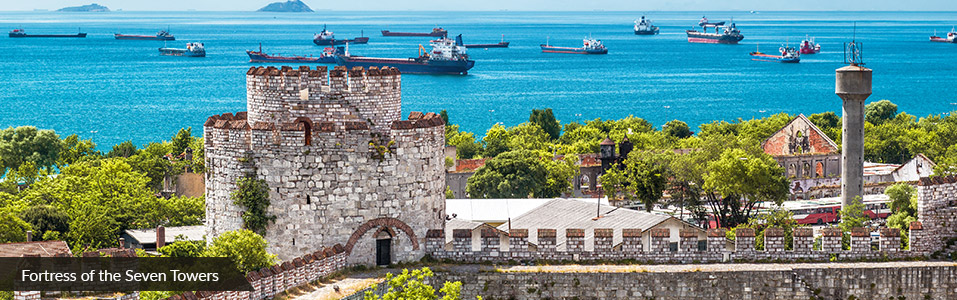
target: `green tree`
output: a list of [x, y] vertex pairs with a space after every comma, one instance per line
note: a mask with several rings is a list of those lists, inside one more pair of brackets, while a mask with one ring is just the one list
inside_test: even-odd
[[60, 235], [69, 231], [70, 217], [64, 212], [55, 207], [48, 205], [36, 205], [27, 208], [20, 213], [20, 218], [30, 224], [38, 236], [45, 236], [47, 232], [59, 232]]
[[449, 185], [447, 188], [445, 192], [445, 198], [448, 199], [453, 199], [455, 198], [454, 193]]
[[561, 134], [561, 126], [559, 122], [554, 116], [551, 108], [547, 108], [545, 109], [533, 109], [529, 118], [529, 122], [537, 125], [547, 133], [551, 140], [557, 140]]
[[268, 214], [268, 208], [270, 204], [269, 195], [269, 188], [265, 180], [247, 176], [237, 179], [237, 189], [232, 192], [231, 197], [234, 203], [244, 208], [242, 216], [244, 224], [244, 228], [260, 234], [265, 234], [268, 224], [275, 221], [276, 217]]
[[495, 157], [501, 153], [509, 151], [509, 144], [508, 132], [505, 127], [499, 124], [495, 124], [487, 131], [485, 137], [483, 137], [482, 142], [484, 145], [484, 151], [482, 155], [485, 157]]
[[905, 183], [898, 183], [886, 189], [885, 194], [889, 196], [890, 201], [889, 205], [892, 213], [887, 219], [887, 226], [891, 228], [896, 228], [900, 230], [902, 247], [907, 247], [908, 243], [909, 224], [917, 220], [917, 202], [918, 198], [915, 188]]
[[112, 158], [115, 157], [129, 157], [137, 153], [137, 147], [129, 140], [113, 146], [111, 150], [107, 153], [106, 157]]
[[173, 137], [171, 142], [172, 146], [171, 153], [177, 155], [184, 152], [186, 148], [190, 145], [194, 138], [192, 137], [191, 130], [191, 126], [184, 129], [180, 129], [174, 137]]
[[643, 204], [646, 211], [650, 212], [659, 201], [667, 187], [669, 175], [668, 166], [672, 157], [672, 152], [657, 153], [653, 152], [632, 152], [620, 167], [616, 164], [599, 178], [608, 199], [616, 199], [620, 195], [627, 201], [637, 201]]
[[860, 196], [857, 196], [851, 201], [851, 205], [846, 207], [842, 207], [840, 212], [841, 222], [838, 226], [845, 232], [850, 232], [853, 227], [864, 227], [870, 219], [865, 213], [865, 208], [861, 200]]
[[95, 149], [96, 145], [91, 139], [81, 140], [78, 135], [75, 134], [68, 136], [62, 140], [62, 149], [56, 164], [61, 167], [83, 160], [92, 159], [96, 159], [100, 157], [101, 153]]
[[49, 170], [56, 164], [62, 145], [58, 135], [51, 130], [39, 130], [35, 127], [30, 126], [12, 127], [6, 129], [0, 130], [0, 176], [11, 169], [15, 170], [25, 163], [30, 162], [34, 163], [37, 168]]
[[[387, 273], [385, 280], [388, 285], [388, 291], [381, 297], [368, 290], [364, 296], [364, 300], [389, 300], [412, 299], [423, 300], [439, 299], [434, 288], [430, 285], [425, 283], [430, 277], [434, 276], [433, 272], [426, 266], [421, 269], [415, 269], [410, 272], [408, 269], [403, 269], [402, 273], [398, 275]], [[461, 299], [461, 282], [451, 282], [445, 281], [443, 287], [439, 290], [443, 295], [441, 300], [457, 300]], [[482, 300], [481, 296], [476, 299]]]
[[758, 202], [769, 201], [780, 204], [787, 198], [790, 183], [784, 176], [784, 170], [770, 157], [754, 145], [746, 148], [739, 148], [741, 141], [729, 136], [714, 136], [704, 140], [701, 150], [679, 156], [672, 165], [676, 172], [677, 180], [687, 181], [701, 188], [702, 194], [709, 207], [718, 219], [722, 227], [734, 227], [749, 220]]
[[664, 131], [666, 135], [680, 139], [691, 137], [693, 133], [690, 128], [685, 122], [678, 120], [673, 120], [665, 123]]
[[468, 180], [466, 191], [471, 198], [517, 198], [540, 197], [554, 197], [559, 195], [544, 195], [542, 190], [546, 185], [547, 181], [548, 169], [544, 161], [536, 151], [526, 150], [518, 150], [503, 153], [487, 160], [484, 166], [480, 167]]
[[177, 236], [174, 242], [166, 245], [156, 250], [161, 253], [163, 257], [202, 257], [206, 250], [206, 246], [205, 241], [188, 241], [184, 236]]
[[897, 114], [897, 105], [888, 100], [879, 100], [865, 105], [865, 121], [877, 125], [894, 118]]
[[507, 129], [508, 149], [513, 150], [527, 149], [530, 150], [549, 150], [551, 145], [549, 135], [542, 128], [535, 124], [526, 122], [509, 128]]
[[543, 153], [539, 153], [541, 159], [545, 165], [547, 174], [546, 183], [540, 194], [544, 197], [555, 197], [560, 196], [571, 191], [572, 187], [571, 179], [578, 175], [580, 169], [578, 165], [579, 159], [577, 155], [571, 154], [565, 155], [560, 159], [556, 160], [552, 160], [552, 155], [549, 153]]
[[450, 126], [446, 126], [446, 145], [456, 146], [456, 154], [458, 159], [470, 159], [480, 154], [482, 150], [482, 145], [476, 141], [474, 134], [470, 132], [463, 132], [458, 130], [459, 126], [457, 125], [452, 125]]
[[0, 211], [0, 244], [7, 243], [24, 242], [26, 239], [26, 231], [32, 230], [30, 224], [19, 218], [11, 212], [6, 212]]
[[209, 257], [226, 257], [233, 261], [239, 268], [241, 272], [245, 273], [274, 265], [277, 261], [276, 256], [268, 253], [266, 250], [268, 244], [263, 237], [250, 230], [243, 229], [225, 232], [214, 238], [202, 256]]
[[794, 228], [803, 226], [795, 220], [792, 212], [788, 210], [784, 209], [780, 206], [773, 206], [770, 210], [764, 213], [758, 214], [749, 220], [747, 227], [755, 229], [756, 235], [756, 244], [760, 246], [759, 250], [764, 250], [764, 231], [768, 228], [774, 227], [783, 229], [785, 233], [785, 250], [791, 250], [793, 243], [793, 232]]
[[449, 118], [448, 114], [446, 110], [441, 110], [439, 114], [440, 116], [443, 120], [444, 124], [447, 126], [452, 124], [449, 122]]
[[813, 114], [807, 118], [823, 131], [831, 140], [836, 141], [840, 141], [841, 139], [842, 122], [840, 117], [833, 112], [825, 112], [823, 113]]

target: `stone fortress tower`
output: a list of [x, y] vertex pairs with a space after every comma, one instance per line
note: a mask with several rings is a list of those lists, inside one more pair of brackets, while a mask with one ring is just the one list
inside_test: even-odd
[[206, 176], [206, 222], [208, 240], [226, 231], [243, 228], [242, 208], [234, 204], [230, 195], [237, 187], [237, 178], [251, 176], [265, 180], [269, 188], [269, 214], [277, 217], [265, 234], [271, 252], [284, 260], [340, 243], [349, 255], [349, 263], [370, 265], [417, 259], [423, 254], [425, 233], [430, 228], [442, 228], [445, 220], [444, 123], [437, 114], [412, 112], [408, 120], [401, 120], [401, 78], [396, 69], [356, 68], [348, 71], [342, 66], [328, 72], [324, 66], [313, 69], [304, 66], [299, 68], [252, 67], [247, 72], [247, 112], [229, 113], [209, 117], [204, 126], [207, 171]]

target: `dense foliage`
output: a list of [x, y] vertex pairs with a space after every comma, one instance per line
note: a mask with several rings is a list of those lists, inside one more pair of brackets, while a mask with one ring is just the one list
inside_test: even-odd
[[269, 188], [265, 180], [247, 176], [237, 179], [237, 189], [232, 192], [231, 195], [233, 202], [244, 209], [242, 216], [244, 225], [243, 227], [259, 234], [265, 234], [268, 224], [274, 221], [276, 217], [268, 214], [268, 208], [270, 204], [269, 195]]
[[207, 257], [225, 257], [229, 258], [236, 263], [241, 272], [245, 273], [274, 265], [277, 261], [276, 256], [266, 252], [267, 242], [263, 237], [249, 230], [242, 229], [223, 233], [213, 239], [211, 243], [205, 251], [203, 255]]
[[473, 176], [469, 177], [466, 191], [471, 198], [524, 198], [533, 197], [542, 198], [557, 197], [570, 190], [571, 186], [568, 179], [576, 175], [578, 171], [576, 164], [578, 158], [573, 155], [566, 155], [562, 160], [553, 160], [550, 153], [523, 149], [502, 153], [486, 161], [485, 165], [479, 168]]
[[[397, 275], [390, 273], [387, 274], [385, 280], [388, 285], [388, 289], [386, 293], [380, 297], [371, 291], [367, 291], [364, 296], [364, 300], [389, 300], [412, 299], [422, 299], [426, 300], [439, 299], [434, 288], [425, 282], [435, 274], [427, 267], [420, 269], [415, 269], [410, 272], [408, 269], [403, 269], [402, 273]], [[443, 287], [438, 291], [443, 294], [440, 300], [457, 300], [461, 299], [461, 282], [451, 282], [445, 281]], [[477, 297], [478, 300], [482, 300], [482, 297]]]
[[[5, 174], [0, 182], [0, 239], [8, 241], [24, 241], [24, 230], [33, 230], [35, 240], [66, 240], [76, 253], [89, 249], [116, 246], [120, 233], [125, 229], [152, 228], [159, 225], [172, 226], [201, 225], [206, 211], [203, 198], [177, 197], [159, 197], [164, 176], [179, 174], [187, 166], [197, 164], [176, 159], [173, 142], [150, 143], [143, 149], [137, 149], [130, 141], [114, 146], [110, 154], [102, 155], [91, 140], [83, 140], [74, 134], [61, 140], [54, 132], [30, 127], [9, 128], [0, 133], [0, 150]], [[193, 154], [202, 154], [202, 141], [187, 135], [190, 130], [184, 129], [174, 139], [181, 145], [200, 146]]]
[[890, 209], [892, 213], [887, 219], [887, 226], [891, 228], [896, 228], [900, 230], [902, 247], [906, 248], [908, 244], [909, 223], [917, 221], [917, 200], [918, 200], [916, 188], [906, 183], [898, 183], [886, 189], [885, 194], [890, 198]]

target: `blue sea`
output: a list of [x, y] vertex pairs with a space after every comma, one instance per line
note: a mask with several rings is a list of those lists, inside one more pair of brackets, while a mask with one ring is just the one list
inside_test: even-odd
[[[551, 108], [562, 122], [599, 118], [614, 119], [632, 115], [646, 119], [659, 126], [675, 118], [695, 126], [713, 121], [757, 118], [780, 112], [810, 114], [828, 111], [840, 113], [841, 101], [833, 92], [834, 70], [843, 64], [843, 43], [854, 38], [863, 45], [864, 63], [874, 70], [874, 93], [868, 101], [890, 99], [903, 111], [920, 116], [946, 113], [957, 108], [957, 94], [953, 91], [957, 76], [957, 44], [930, 43], [927, 38], [935, 32], [942, 36], [957, 23], [957, 12], [606, 12], [352, 12], [326, 11], [288, 14], [245, 12], [120, 12], [102, 13], [0, 12], [0, 29], [24, 28], [30, 34], [88, 32], [86, 39], [15, 39], [0, 36], [0, 127], [30, 125], [93, 139], [103, 149], [129, 139], [138, 145], [170, 138], [179, 128], [192, 127], [199, 137], [204, 120], [211, 115], [245, 110], [245, 71], [252, 65], [243, 51], [261, 47], [270, 53], [318, 56], [322, 48], [311, 43], [312, 36], [325, 25], [341, 39], [363, 34], [372, 38], [368, 44], [350, 46], [351, 54], [390, 57], [416, 57], [419, 43], [428, 47], [428, 38], [380, 36], [379, 31], [428, 31], [437, 25], [448, 29], [451, 35], [462, 34], [467, 43], [496, 43], [504, 36], [512, 45], [506, 49], [469, 49], [476, 64], [467, 76], [403, 75], [403, 116], [412, 111], [448, 111], [452, 122], [482, 137], [489, 125], [500, 122], [509, 127], [527, 120], [531, 108]], [[738, 45], [689, 44], [683, 32], [705, 15], [713, 21], [733, 19], [746, 38]], [[187, 41], [205, 42], [207, 58], [166, 57], [157, 55], [164, 42], [113, 40], [112, 33], [149, 34], [167, 28], [178, 38], [168, 46], [184, 47]], [[796, 46], [807, 35], [822, 45], [821, 54], [803, 56], [800, 65], [750, 61], [748, 53], [756, 49], [773, 54], [784, 42]], [[543, 54], [537, 46], [547, 41], [553, 45], [579, 46], [586, 35], [602, 40], [610, 50], [608, 55]], [[633, 20], [645, 14], [661, 28], [659, 36], [635, 36], [632, 31]]]

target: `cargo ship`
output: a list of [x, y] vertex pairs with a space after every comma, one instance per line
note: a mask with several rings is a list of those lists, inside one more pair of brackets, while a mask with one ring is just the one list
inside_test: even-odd
[[659, 27], [652, 25], [652, 21], [645, 18], [645, 16], [641, 16], [641, 18], [635, 21], [634, 28], [634, 35], [655, 35], [659, 33]]
[[464, 46], [467, 48], [508, 48], [510, 42], [508, 42], [504, 41], [504, 35], [502, 35], [502, 39], [501, 42], [494, 44], [465, 44]]
[[468, 57], [460, 35], [455, 40], [444, 38], [431, 41], [432, 51], [425, 52], [423, 46], [419, 46], [420, 55], [415, 58], [379, 58], [356, 56], [350, 55], [348, 51], [343, 55], [335, 56], [337, 64], [351, 68], [356, 66], [365, 67], [390, 67], [398, 69], [401, 73], [412, 74], [441, 74], [468, 75], [468, 70], [473, 67], [475, 62]]
[[192, 43], [187, 43], [187, 47], [185, 49], [179, 48], [171, 48], [165, 47], [159, 48], [160, 55], [169, 56], [176, 56], [199, 57], [205, 57], [206, 55], [205, 49], [203, 44], [194, 42]]
[[591, 38], [583, 39], [583, 47], [578, 48], [566, 47], [560, 47], [548, 45], [548, 40], [545, 44], [541, 44], [540, 46], [543, 53], [556, 53], [579, 54], [607, 54], [608, 50], [602, 43], [601, 40], [596, 40]]
[[800, 55], [797, 49], [793, 47], [787, 46], [782, 46], [779, 50], [781, 53], [781, 55], [772, 55], [763, 53], [759, 51], [752, 52], [749, 54], [754, 61], [766, 61], [770, 62], [793, 63], [800, 63]]
[[433, 28], [432, 32], [426, 33], [402, 32], [392, 32], [388, 30], [382, 30], [381, 32], [383, 36], [394, 36], [417, 37], [447, 37], [447, 30], [440, 27], [438, 28]]
[[[736, 44], [744, 38], [744, 37], [736, 27], [735, 23], [732, 22], [730, 26], [724, 26], [725, 22], [711, 23], [704, 16], [701, 21], [697, 24], [702, 27], [702, 31], [697, 31], [696, 29], [686, 30], [688, 42], [695, 43], [733, 44]], [[708, 33], [709, 28], [714, 28], [715, 33]]]
[[27, 34], [22, 28], [18, 28], [13, 30], [9, 32], [8, 36], [12, 38], [22, 38], [26, 37], [45, 38], [85, 38], [87, 34], [86, 33], [68, 34]]
[[165, 30], [161, 30], [154, 35], [126, 35], [118, 33], [114, 34], [115, 39], [120, 40], [154, 40], [171, 41], [175, 40], [175, 37]]
[[334, 55], [344, 54], [343, 47], [338, 47], [334, 48], [330, 47], [325, 48], [321, 55], [318, 57], [292, 56], [270, 55], [263, 52], [261, 46], [260, 47], [259, 51], [255, 51], [247, 50], [246, 52], [250, 59], [250, 62], [275, 63], [283, 63], [287, 62], [300, 63], [336, 63]]
[[956, 43], [957, 43], [957, 30], [953, 29], [945, 36], [947, 37], [941, 37], [937, 36], [936, 32], [936, 30], [934, 35], [930, 37], [930, 41], [935, 42]]
[[821, 46], [815, 42], [813, 38], [808, 38], [806, 35], [806, 38], [801, 42], [800, 47], [800, 51], [799, 49], [800, 54], [815, 54], [819, 52], [820, 52]]
[[313, 41], [316, 45], [323, 46], [328, 46], [343, 45], [347, 43], [352, 44], [366, 44], [370, 38], [366, 37], [358, 37], [351, 39], [335, 39], [333, 32], [327, 30], [324, 25], [322, 32], [314, 35]]

